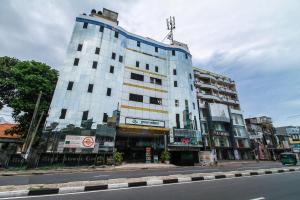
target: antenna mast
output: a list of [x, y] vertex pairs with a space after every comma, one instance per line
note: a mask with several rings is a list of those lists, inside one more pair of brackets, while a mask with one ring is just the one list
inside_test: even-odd
[[167, 40], [168, 38], [171, 42], [172, 45], [173, 43], [173, 31], [175, 28], [175, 19], [174, 15], [172, 18], [170, 15], [170, 17], [166, 19], [167, 27], [168, 31], [169, 29], [170, 31], [167, 36]]

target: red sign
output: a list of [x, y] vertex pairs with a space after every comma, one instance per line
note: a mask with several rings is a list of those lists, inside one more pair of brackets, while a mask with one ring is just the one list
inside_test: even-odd
[[184, 144], [189, 144], [190, 140], [189, 138], [184, 138], [180, 140], [182, 141], [181, 142]]
[[85, 137], [82, 142], [82, 145], [85, 147], [89, 147], [93, 146], [95, 142], [93, 138], [91, 137]]

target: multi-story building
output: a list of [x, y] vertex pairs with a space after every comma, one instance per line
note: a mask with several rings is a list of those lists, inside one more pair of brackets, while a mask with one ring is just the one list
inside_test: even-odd
[[277, 127], [276, 130], [276, 134], [279, 135], [283, 136], [284, 138], [284, 140], [287, 136], [288, 138], [289, 147], [288, 145], [287, 147], [286, 140], [282, 141], [282, 146], [284, 147], [291, 148], [291, 150], [295, 153], [300, 154], [300, 127], [294, 126], [286, 126], [282, 127]]
[[195, 80], [194, 84], [196, 88], [199, 108], [199, 116], [201, 123], [201, 128], [204, 138], [204, 149], [216, 150], [217, 158], [220, 159], [251, 159], [251, 152], [248, 134], [246, 130], [245, 122], [241, 111], [235, 84], [235, 82], [229, 78], [225, 76], [194, 67], [194, 72]]
[[262, 160], [275, 160], [279, 158], [279, 154], [285, 151], [289, 150], [287, 135], [280, 132], [276, 133], [273, 123], [271, 118], [266, 116], [260, 116], [262, 117], [257, 117], [249, 118], [245, 119], [247, 126], [248, 131], [252, 140], [254, 148], [259, 159]]
[[92, 129], [96, 129], [99, 125], [107, 123], [114, 113], [118, 113], [117, 120], [115, 147], [123, 153], [126, 160], [145, 161], [145, 149], [152, 154], [152, 159], [156, 160], [162, 151], [167, 148], [171, 151], [178, 152], [198, 152], [201, 146], [200, 125], [198, 115], [196, 92], [193, 85], [194, 81], [192, 63], [192, 57], [186, 45], [175, 41], [169, 45], [144, 37], [130, 33], [118, 25], [118, 13], [103, 8], [103, 12], [92, 10], [90, 15], [82, 14], [77, 17], [64, 64], [61, 69], [59, 78], [50, 108], [47, 126], [54, 122], [58, 123], [57, 130], [72, 124], [79, 128], [87, 120], [93, 121]]

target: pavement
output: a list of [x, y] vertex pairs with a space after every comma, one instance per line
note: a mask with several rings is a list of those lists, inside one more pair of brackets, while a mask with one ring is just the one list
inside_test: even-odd
[[0, 176], [0, 186], [15, 185], [40, 184], [55, 184], [79, 181], [92, 181], [113, 179], [146, 177], [157, 176], [166, 176], [174, 174], [206, 173], [213, 172], [223, 172], [237, 170], [237, 171], [246, 170], [268, 168], [280, 167], [282, 166], [280, 162], [263, 161], [258, 163], [254, 161], [226, 161], [224, 162], [219, 162], [218, 166], [190, 166], [186, 167], [162, 164], [128, 164], [114, 167], [90, 169], [86, 168], [85, 170], [79, 169], [61, 169], [61, 171], [53, 170], [42, 170], [44, 171], [37, 170], [14, 172], [14, 174], [8, 174], [8, 172], [2, 172], [2, 176]]
[[300, 190], [299, 191], [300, 171], [300, 167], [286, 167], [262, 170], [248, 170], [240, 172], [211, 173], [204, 176], [202, 174], [176, 175], [165, 177], [159, 177], [147, 179], [138, 179], [134, 180], [128, 179], [127, 182], [112, 183], [105, 185], [104, 184], [80, 186], [74, 187], [45, 188], [39, 189], [20, 190], [4, 194], [0, 192], [0, 197], [5, 197], [5, 199], [31, 199], [31, 198], [47, 200], [62, 199], [68, 200], [107, 199], [113, 200], [115, 199], [132, 200], [143, 199], [147, 200], [154, 199], [171, 199], [176, 200], [183, 199], [187, 199], [191, 200], [196, 199], [214, 200], [219, 199], [242, 200], [262, 200], [266, 199], [279, 200], [299, 200]]

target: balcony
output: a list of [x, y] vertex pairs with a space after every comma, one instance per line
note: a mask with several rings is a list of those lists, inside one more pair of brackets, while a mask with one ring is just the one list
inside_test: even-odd
[[217, 91], [218, 89], [218, 87], [214, 85], [206, 83], [199, 81], [201, 82], [195, 82], [197, 86], [198, 85], [200, 87], [205, 88], [212, 89]]
[[237, 92], [228, 88], [219, 87], [219, 91], [226, 93], [232, 94], [236, 94]]
[[216, 80], [217, 79], [213, 76], [208, 74], [198, 73], [200, 72], [194, 72], [195, 75], [201, 78], [212, 79], [212, 80]]
[[220, 98], [216, 96], [209, 94], [198, 93], [198, 95], [197, 93], [198, 97], [205, 99], [209, 99], [213, 100], [220, 101]]

